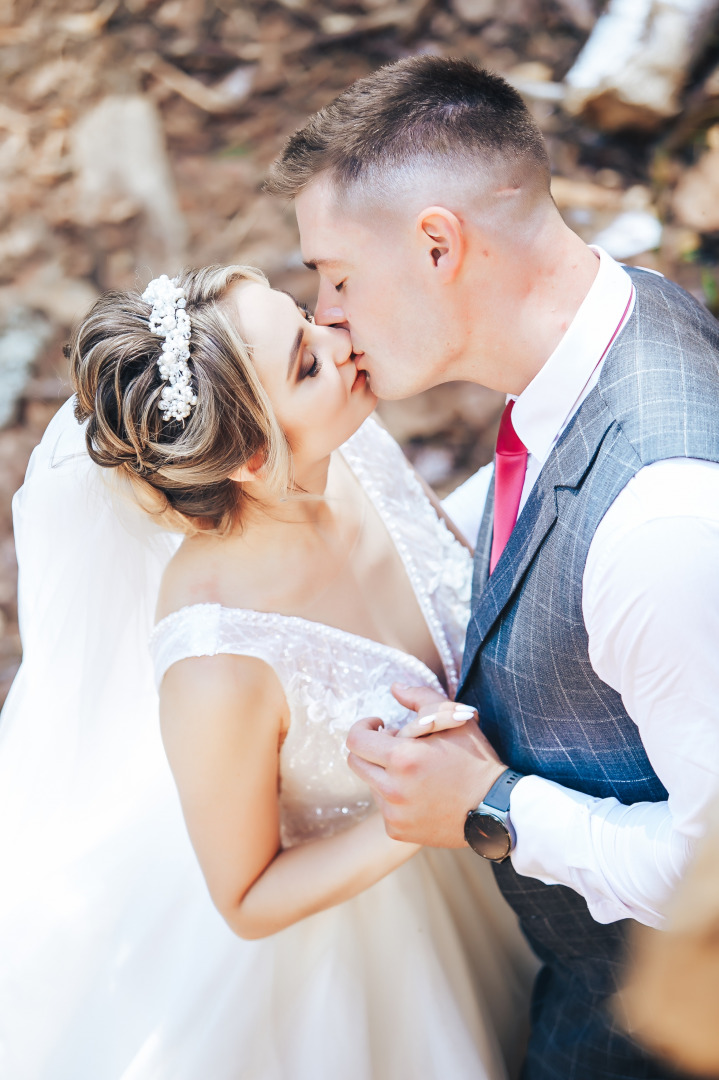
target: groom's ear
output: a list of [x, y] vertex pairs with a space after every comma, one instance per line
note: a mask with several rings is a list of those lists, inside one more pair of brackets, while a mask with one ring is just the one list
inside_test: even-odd
[[462, 222], [452, 211], [440, 206], [431, 206], [421, 211], [417, 218], [416, 226], [418, 239], [432, 265], [439, 273], [443, 281], [448, 283], [456, 278], [464, 260], [466, 245], [465, 231]]

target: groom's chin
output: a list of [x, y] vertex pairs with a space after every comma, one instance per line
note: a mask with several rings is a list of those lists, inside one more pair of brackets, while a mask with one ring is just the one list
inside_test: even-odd
[[380, 401], [390, 402], [403, 400], [412, 396], [419, 391], [411, 386], [406, 386], [400, 383], [397, 383], [391, 378], [384, 380], [381, 375], [373, 376], [368, 372], [368, 386], [372, 394]]
[[419, 372], [395, 363], [391, 356], [384, 362], [369, 358], [362, 353], [357, 355], [356, 366], [358, 371], [365, 371], [367, 378], [367, 385], [372, 394], [381, 401], [397, 401], [405, 399], [428, 389], [428, 381], [418, 378]]

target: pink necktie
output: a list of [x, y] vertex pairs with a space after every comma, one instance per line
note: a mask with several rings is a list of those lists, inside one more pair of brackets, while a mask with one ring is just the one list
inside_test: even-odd
[[514, 527], [517, 517], [526, 471], [528, 453], [526, 448], [517, 435], [513, 426], [511, 417], [514, 401], [508, 401], [501, 418], [497, 442], [495, 464], [494, 526], [490, 562], [490, 574], [492, 573]]

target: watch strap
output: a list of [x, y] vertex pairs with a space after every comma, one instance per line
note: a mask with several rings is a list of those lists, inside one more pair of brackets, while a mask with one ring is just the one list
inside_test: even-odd
[[523, 774], [507, 768], [500, 776], [492, 786], [482, 801], [482, 806], [487, 806], [505, 813], [509, 810], [511, 793], [518, 780], [523, 779]]

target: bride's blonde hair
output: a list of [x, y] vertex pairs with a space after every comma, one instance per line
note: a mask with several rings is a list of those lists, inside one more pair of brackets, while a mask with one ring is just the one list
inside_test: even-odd
[[161, 390], [165, 387], [157, 366], [163, 340], [148, 329], [151, 306], [138, 292], [110, 293], [100, 298], [74, 333], [67, 351], [77, 400], [75, 412], [78, 421], [87, 422], [86, 439], [89, 456], [101, 467], [113, 468], [130, 480], [134, 493], [146, 511], [163, 516], [163, 524], [186, 531], [209, 530], [224, 533], [238, 522], [243, 500], [249, 498], [241, 485], [229, 479], [230, 473], [259, 454], [263, 455], [263, 477], [272, 492], [281, 497], [291, 484], [291, 457], [288, 445], [252, 363], [251, 353], [225, 303], [227, 289], [236, 282], [249, 281], [268, 285], [262, 272], [238, 265], [182, 271], [175, 280], [184, 291], [191, 328], [189, 365], [197, 401], [187, 419], [164, 421], [159, 408]]

